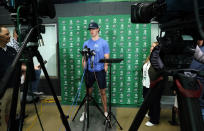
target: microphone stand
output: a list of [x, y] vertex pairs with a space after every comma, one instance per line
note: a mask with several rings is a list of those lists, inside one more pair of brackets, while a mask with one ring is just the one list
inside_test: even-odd
[[[86, 110], [84, 115], [86, 116], [86, 111], [87, 113], [87, 130], [89, 127], [89, 104], [90, 100], [92, 100], [94, 104], [99, 111], [104, 117], [107, 121], [108, 119], [104, 114], [102, 110], [92, 96], [89, 95], [89, 89], [90, 88], [86, 87], [86, 94], [81, 103], [79, 106], [78, 110], [77, 111], [72, 120], [73, 121], [74, 121], [79, 111], [83, 105], [84, 104], [86, 103], [87, 104], [86, 106]], [[84, 57], [86, 62], [86, 66], [84, 67], [85, 69], [85, 73], [86, 77], [85, 75], [85, 80], [87, 80], [88, 76], [87, 71], [88, 73], [88, 66], [89, 68], [88, 59], [90, 58], [89, 55], [90, 57], [92, 53], [90, 52], [90, 48], [88, 51], [80, 51], [80, 52], [83, 56]]]

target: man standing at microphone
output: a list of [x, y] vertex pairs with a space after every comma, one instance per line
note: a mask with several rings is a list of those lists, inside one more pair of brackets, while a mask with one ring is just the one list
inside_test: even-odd
[[[106, 89], [106, 73], [108, 69], [108, 63], [99, 63], [99, 60], [102, 59], [109, 59], [109, 46], [106, 40], [103, 39], [99, 37], [99, 33], [100, 29], [97, 23], [93, 22], [92, 22], [88, 25], [88, 29], [90, 32], [91, 38], [88, 40], [84, 42], [83, 47], [84, 49], [85, 47], [90, 48], [90, 50], [94, 52], [95, 56], [94, 55], [89, 59], [88, 60], [88, 69], [85, 76], [86, 76], [85, 80], [86, 86], [88, 89], [90, 97], [93, 89], [93, 85], [96, 80], [97, 84], [97, 85], [100, 89], [101, 98], [104, 110], [104, 114], [106, 117], [108, 116], [107, 107]], [[82, 62], [84, 69], [86, 65], [86, 61], [83, 57]], [[80, 120], [81, 121], [85, 120], [84, 119], [84, 112], [83, 112], [81, 117]]]

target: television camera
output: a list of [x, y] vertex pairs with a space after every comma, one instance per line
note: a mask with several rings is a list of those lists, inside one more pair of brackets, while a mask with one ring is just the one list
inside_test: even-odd
[[157, 37], [157, 41], [159, 42], [160, 57], [164, 64], [164, 66], [159, 67], [155, 67], [156, 69], [163, 68], [171, 69], [184, 68], [188, 67], [191, 63], [196, 46], [197, 40], [203, 39], [204, 37], [202, 29], [203, 29], [202, 24], [204, 24], [204, 1], [200, 0], [179, 0], [181, 1], [173, 0], [157, 0], [154, 2], [140, 3], [136, 3], [131, 6], [131, 23], [150, 23], [154, 21], [157, 21], [161, 30], [160, 36]]
[[[158, 22], [161, 31], [157, 39], [159, 45], [154, 48], [150, 56], [151, 65], [155, 70], [151, 69], [150, 78], [151, 80], [150, 89], [146, 96], [129, 129], [129, 131], [137, 131], [145, 115], [150, 108], [151, 104], [161, 100], [161, 92], [166, 86], [167, 81], [169, 76], [173, 76], [173, 80], [178, 100], [179, 115], [180, 121], [180, 125], [181, 131], [200, 131], [204, 130], [203, 122], [201, 112], [199, 99], [200, 97], [202, 86], [197, 80], [197, 76], [204, 77], [202, 72], [195, 70], [189, 69], [190, 63], [191, 65], [193, 59], [200, 59], [195, 56], [200, 51], [196, 41], [204, 39], [203, 26], [204, 22], [204, 0], [156, 0], [155, 2], [141, 3], [136, 3], [131, 6], [131, 23], [150, 23], [154, 21]], [[202, 59], [200, 62], [204, 63]]]
[[54, 5], [52, 2], [52, 0], [19, 0], [2, 0], [0, 4], [1, 5], [3, 5], [9, 11], [13, 21], [16, 27], [19, 37], [18, 41], [21, 42], [22, 42], [26, 35], [31, 29], [31, 28], [35, 27], [34, 33], [32, 33], [31, 39], [28, 41], [36, 43], [39, 41], [37, 40], [42, 40], [42, 35], [41, 37], [40, 33], [45, 33], [45, 27], [41, 25], [43, 21], [42, 20], [41, 18], [47, 17], [54, 18], [56, 14]]

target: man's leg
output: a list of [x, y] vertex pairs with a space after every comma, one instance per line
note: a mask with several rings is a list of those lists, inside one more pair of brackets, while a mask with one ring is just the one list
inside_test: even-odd
[[107, 112], [107, 101], [106, 92], [106, 88], [102, 89], [100, 89], [101, 99], [103, 104], [104, 110], [104, 112]]
[[35, 72], [36, 80], [32, 81], [32, 90], [31, 88], [32, 92], [38, 92], [38, 86], [40, 79], [41, 69], [37, 70], [35, 70]]
[[107, 104], [106, 89], [106, 73], [103, 69], [102, 71], [96, 73], [96, 74], [98, 85], [100, 89], [101, 99], [103, 104], [105, 115], [107, 115]]
[[[91, 72], [87, 71], [85, 75], [85, 82], [86, 88], [89, 88], [87, 89], [86, 89], [86, 93], [89, 93], [89, 96], [93, 95], [92, 94], [93, 87], [92, 87], [94, 82], [94, 78]], [[84, 122], [85, 116], [86, 105], [85, 103], [84, 109], [80, 118], [81, 123], [83, 120]], [[89, 98], [85, 98], [88, 99], [89, 101]]]
[[89, 88], [88, 87], [89, 96], [91, 96], [92, 95], [93, 87]]

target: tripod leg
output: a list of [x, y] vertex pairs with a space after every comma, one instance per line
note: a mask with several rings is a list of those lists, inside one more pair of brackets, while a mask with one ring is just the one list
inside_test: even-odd
[[198, 99], [199, 97], [196, 91], [199, 91], [199, 89], [195, 90], [198, 85], [197, 83], [196, 85], [196, 80], [195, 78], [187, 77], [186, 76], [182, 74], [178, 74], [178, 79], [176, 79], [176, 84], [178, 88], [177, 92], [178, 100], [179, 114], [181, 131], [203, 131], [204, 129], [204, 125], [203, 120], [201, 114], [200, 104]]
[[16, 123], [16, 116], [17, 106], [19, 93], [20, 81], [21, 67], [20, 69], [21, 65], [19, 62], [17, 65], [17, 70], [16, 74], [17, 72], [17, 77], [14, 79], [16, 79], [15, 82], [16, 80], [16, 85], [13, 89], [12, 102], [11, 101], [10, 113], [9, 117], [8, 126], [7, 130], [10, 131], [11, 131], [15, 130], [19, 123]]
[[[154, 102], [154, 98], [159, 95], [162, 95], [160, 94], [161, 90], [163, 90], [164, 87], [162, 86], [163, 87], [159, 86], [158, 86], [154, 87], [150, 88], [150, 89], [147, 93], [147, 95], [144, 100], [134, 119], [129, 129], [129, 131], [137, 131], [143, 120], [149, 108], [149, 105]], [[166, 81], [162, 81], [160, 84], [158, 83], [159, 85], [162, 84], [164, 84], [162, 83]]]
[[189, 98], [185, 98], [182, 96], [178, 94], [179, 111], [180, 124], [181, 130], [182, 131], [203, 131], [204, 129], [203, 122], [202, 118], [200, 114], [201, 114], [200, 106], [199, 105], [199, 101], [196, 99]]
[[[89, 127], [89, 101], [90, 95], [89, 97], [89, 92], [87, 92], [88, 96], [87, 97], [87, 101], [86, 99], [87, 105], [86, 109], [87, 115], [87, 131]], [[86, 117], [86, 112], [85, 115]]]
[[104, 114], [102, 110], [98, 105], [96, 101], [92, 98], [92, 99], [94, 103], [94, 104], [100, 112], [106, 119], [107, 120], [108, 120]]
[[64, 125], [66, 130], [69, 131], [71, 131], [70, 127], [67, 120], [68, 116], [66, 117], [62, 109], [56, 94], [54, 90], [53, 86], [50, 79], [44, 64], [43, 61], [43, 59], [38, 50], [36, 50], [35, 54], [40, 64], [45, 76], [51, 91], [54, 99], [56, 103], [58, 109], [60, 113], [61, 119]]
[[176, 120], [176, 107], [174, 105], [172, 108], [172, 120], [168, 122], [172, 125], [178, 125], [177, 121]]
[[28, 60], [28, 63], [26, 66], [27, 66], [26, 72], [26, 76], [23, 88], [23, 96], [21, 104], [20, 120], [19, 129], [21, 131], [22, 131], [23, 127], [24, 120], [25, 114], [26, 103], [26, 99], [28, 91], [28, 87], [29, 87], [31, 83], [30, 83], [32, 80], [30, 73], [31, 69], [34, 69], [33, 64], [30, 60], [29, 62], [30, 59], [31, 61], [31, 58]]
[[39, 123], [42, 129], [42, 131], [44, 131], [44, 129], [41, 121], [40, 118], [39, 114], [36, 103], [34, 99], [34, 95], [32, 93], [33, 102], [36, 112]]
[[113, 113], [111, 111], [110, 117], [112, 115], [115, 120], [120, 128], [120, 130], [124, 130], [123, 129], [117, 120]]
[[75, 118], [77, 115], [79, 111], [85, 102], [86, 100], [86, 96], [85, 96], [82, 101], [77, 111], [72, 120], [73, 122], [75, 119]]

